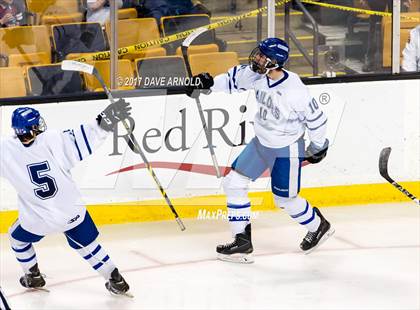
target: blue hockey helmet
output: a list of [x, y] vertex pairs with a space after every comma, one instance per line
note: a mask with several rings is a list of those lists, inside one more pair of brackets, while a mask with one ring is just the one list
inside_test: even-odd
[[16, 108], [12, 114], [12, 127], [19, 138], [22, 142], [28, 142], [34, 140], [35, 136], [45, 131], [46, 127], [45, 123], [39, 112], [36, 109], [28, 107]]
[[287, 43], [283, 40], [278, 38], [267, 38], [259, 43], [257, 47], [252, 51], [249, 58], [249, 62], [251, 69], [255, 72], [262, 74], [267, 74], [271, 70], [281, 68], [285, 65], [289, 57], [289, 47]]

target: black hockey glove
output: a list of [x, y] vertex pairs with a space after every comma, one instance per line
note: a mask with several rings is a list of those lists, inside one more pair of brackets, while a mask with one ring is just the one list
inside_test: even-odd
[[117, 123], [129, 117], [131, 113], [131, 109], [130, 104], [123, 99], [120, 99], [114, 103], [110, 104], [103, 112], [98, 115], [96, 119], [100, 127], [106, 131], [112, 131]]
[[212, 76], [208, 73], [202, 73], [192, 77], [191, 85], [187, 87], [186, 92], [189, 97], [196, 98], [202, 93], [206, 94], [210, 94], [211, 92], [210, 88], [214, 85], [214, 81]]
[[323, 147], [321, 148], [316, 147], [312, 142], [310, 144], [306, 150], [305, 153], [305, 160], [313, 164], [318, 163], [326, 157], [329, 144], [329, 140], [327, 138], [326, 140]]

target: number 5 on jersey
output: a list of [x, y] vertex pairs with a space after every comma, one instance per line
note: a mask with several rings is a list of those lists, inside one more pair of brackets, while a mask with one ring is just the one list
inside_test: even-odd
[[35, 163], [27, 166], [29, 173], [30, 179], [33, 184], [37, 185], [37, 187], [34, 191], [35, 195], [39, 198], [44, 200], [49, 199], [55, 196], [58, 190], [57, 185], [55, 179], [46, 173], [46, 172], [50, 171], [50, 167], [48, 161], [46, 161], [39, 163]]

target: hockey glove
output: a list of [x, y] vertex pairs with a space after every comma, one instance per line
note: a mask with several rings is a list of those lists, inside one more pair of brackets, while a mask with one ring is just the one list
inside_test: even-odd
[[103, 112], [98, 115], [96, 119], [100, 127], [106, 131], [112, 131], [117, 123], [129, 117], [131, 113], [131, 108], [130, 104], [123, 99], [120, 99], [114, 103], [110, 104]]
[[311, 142], [305, 152], [305, 160], [313, 164], [318, 163], [326, 157], [329, 144], [329, 140], [327, 138], [322, 148], [317, 147]]
[[192, 77], [191, 85], [187, 86], [186, 93], [189, 97], [196, 98], [202, 93], [206, 94], [210, 94], [211, 92], [210, 88], [214, 85], [214, 81], [212, 76], [208, 73], [202, 73]]

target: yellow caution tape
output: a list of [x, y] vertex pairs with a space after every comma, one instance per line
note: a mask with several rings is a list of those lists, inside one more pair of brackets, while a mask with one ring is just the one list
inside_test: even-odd
[[388, 17], [392, 16], [392, 13], [377, 11], [369, 10], [358, 8], [351, 7], [332, 4], [319, 2], [310, 0], [301, 0], [302, 3], [305, 3], [333, 9], [337, 9], [339, 10], [352, 12], [371, 15], [375, 15], [384, 17]]
[[[197, 28], [192, 29], [157, 39], [147, 41], [136, 44], [131, 46], [119, 48], [118, 53], [119, 57], [127, 54], [134, 53], [138, 53], [138, 52], [154, 46], [159, 46], [180, 40], [184, 39], [194, 32]], [[259, 14], [267, 12], [268, 8], [267, 6], [261, 8], [236, 16], [231, 17], [199, 28], [206, 28], [210, 30], [216, 29], [236, 22], [243, 19], [255, 16]], [[110, 51], [104, 51], [86, 55], [75, 60], [82, 62], [110, 59]], [[281, 6], [291, 1], [292, 0], [281, 0], [275, 2], [275, 7]]]
[[[332, 4], [319, 2], [311, 0], [301, 0], [302, 3], [317, 5], [323, 7], [345, 11], [358, 13], [362, 14], [373, 15], [384, 17], [392, 17], [393, 14], [389, 12], [376, 11], [358, 8], [351, 7]], [[420, 18], [413, 17], [402, 14], [401, 13], [401, 18], [420, 22]]]
[[[194, 32], [197, 28], [192, 29], [164, 37], [143, 42], [130, 46], [120, 48], [117, 50], [119, 58], [120, 57], [127, 54], [139, 52], [155, 46], [159, 46], [184, 39]], [[303, 3], [315, 5], [328, 8], [364, 14], [385, 17], [392, 17], [392, 13], [351, 7], [332, 4], [319, 2], [311, 0], [302, 0]], [[227, 18], [222, 20], [199, 28], [206, 28], [209, 30], [213, 30], [239, 21], [246, 18], [253, 17], [268, 11], [268, 7], [267, 6], [239, 15]], [[75, 60], [83, 62], [90, 61], [105, 60], [110, 58], [110, 51], [104, 51], [100, 52], [92, 53]], [[281, 6], [291, 1], [292, 0], [281, 0], [275, 2], [275, 7]], [[402, 18], [420, 22], [420, 19], [404, 15], [401, 15]]]

